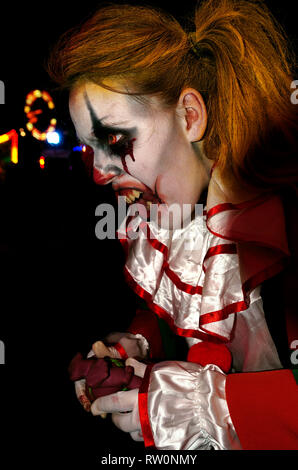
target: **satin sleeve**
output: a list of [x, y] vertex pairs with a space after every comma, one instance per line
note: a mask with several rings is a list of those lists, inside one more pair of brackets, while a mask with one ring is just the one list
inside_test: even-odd
[[166, 361], [154, 365], [147, 380], [146, 391], [142, 385], [142, 393], [139, 393], [139, 411], [145, 445], [150, 445], [160, 450], [240, 450], [241, 446], [230, 416], [225, 393], [226, 376], [216, 365], [208, 365], [204, 367], [194, 363], [186, 362]]

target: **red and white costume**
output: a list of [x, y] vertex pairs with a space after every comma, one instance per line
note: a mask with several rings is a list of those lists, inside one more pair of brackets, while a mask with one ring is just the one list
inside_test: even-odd
[[[127, 233], [120, 233], [120, 239], [127, 253], [125, 273], [128, 282], [138, 295], [144, 299], [152, 312], [165, 320], [175, 333], [186, 338], [190, 346], [201, 341], [224, 343], [232, 353], [233, 361], [231, 373], [226, 374], [215, 364], [201, 365], [184, 361], [162, 361], [148, 367], [139, 394], [139, 411], [145, 445], [164, 450], [197, 449], [298, 449], [298, 390], [294, 376], [290, 370], [284, 369], [266, 322], [260, 290], [262, 283], [283, 270], [291, 256], [287, 239], [283, 204], [278, 194], [256, 197], [240, 202], [227, 197], [216, 180], [216, 176], [212, 175], [204, 214], [197, 217], [185, 228], [170, 232], [136, 217], [129, 222], [130, 230], [139, 230], [137, 239], [130, 239]], [[129, 330], [132, 338], [140, 339], [143, 346], [148, 344], [150, 350], [157, 350], [158, 334], [154, 329], [152, 314], [141, 312]], [[116, 345], [125, 357], [125, 338]]]

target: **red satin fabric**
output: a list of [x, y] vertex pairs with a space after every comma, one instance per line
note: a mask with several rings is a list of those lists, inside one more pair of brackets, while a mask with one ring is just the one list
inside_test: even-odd
[[155, 448], [155, 445], [152, 431], [149, 418], [148, 409], [148, 391], [150, 379], [151, 370], [154, 364], [147, 366], [143, 380], [141, 385], [139, 389], [138, 399], [140, 422], [141, 420], [142, 435], [143, 435], [145, 447], [151, 447]]
[[122, 359], [124, 359], [124, 360], [128, 358], [128, 356], [125, 350], [121, 344], [120, 343], [117, 343], [113, 344], [113, 346], [119, 353]]
[[291, 370], [280, 370], [232, 374], [227, 375], [226, 390], [227, 402], [236, 431], [244, 450], [298, 450], [298, 388]]

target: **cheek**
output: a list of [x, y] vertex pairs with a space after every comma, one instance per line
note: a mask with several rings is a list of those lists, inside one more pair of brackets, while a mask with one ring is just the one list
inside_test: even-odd
[[175, 177], [175, 175], [171, 175], [168, 173], [164, 174], [160, 174], [157, 178], [156, 183], [156, 191], [161, 200], [166, 203], [170, 203], [180, 199], [180, 195], [181, 189], [180, 191], [179, 183]]
[[124, 158], [122, 156], [122, 162], [124, 170], [132, 176], [138, 179], [152, 189], [155, 187], [155, 182], [157, 177], [160, 172], [160, 158], [152, 147], [147, 145], [142, 146], [136, 146], [133, 150], [133, 155], [134, 159], [128, 159], [130, 155], [127, 154]]
[[[138, 179], [149, 187], [154, 191], [159, 176], [169, 174], [169, 183], [173, 186], [177, 183], [177, 179], [173, 180], [171, 175], [173, 171], [173, 157], [176, 148], [167, 128], [164, 132], [160, 129], [156, 132], [151, 131], [149, 135], [140, 142], [133, 143], [132, 154], [131, 153], [122, 158], [123, 169], [132, 176]], [[127, 158], [131, 156], [131, 160]]]

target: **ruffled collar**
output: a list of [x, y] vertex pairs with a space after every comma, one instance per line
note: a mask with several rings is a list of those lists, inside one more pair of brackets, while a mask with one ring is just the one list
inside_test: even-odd
[[[124, 271], [128, 283], [140, 297], [146, 300], [149, 307], [161, 317], [165, 319], [176, 334], [215, 341], [231, 341], [236, 313], [247, 309], [254, 296], [258, 295], [256, 288], [265, 280], [273, 276], [282, 270], [289, 254], [282, 201], [278, 194], [270, 194], [259, 196], [227, 192], [221, 182], [215, 167], [208, 188], [207, 202], [204, 213], [196, 217], [186, 228], [170, 232], [159, 228], [153, 222], [145, 222], [139, 217], [128, 217], [126, 229], [119, 231], [119, 237], [126, 251], [127, 256]], [[127, 231], [128, 224], [135, 233], [138, 227], [138, 236], [135, 240], [130, 238]]]

